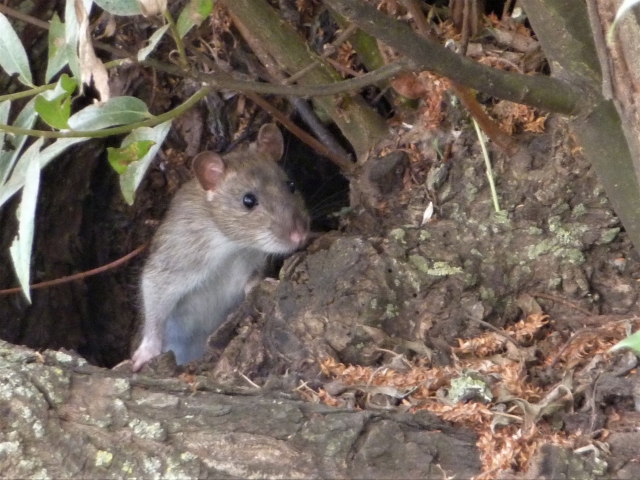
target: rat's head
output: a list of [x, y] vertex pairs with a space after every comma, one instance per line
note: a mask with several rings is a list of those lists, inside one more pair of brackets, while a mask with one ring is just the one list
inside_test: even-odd
[[284, 172], [276, 163], [283, 153], [284, 145], [282, 134], [275, 124], [266, 124], [260, 130], [256, 144], [223, 156], [210, 152], [202, 152], [194, 158], [193, 167], [197, 181], [204, 190], [206, 201], [211, 209], [211, 214], [221, 232], [231, 240], [268, 253], [283, 254], [290, 253], [302, 245], [308, 235], [310, 221], [301, 196]]

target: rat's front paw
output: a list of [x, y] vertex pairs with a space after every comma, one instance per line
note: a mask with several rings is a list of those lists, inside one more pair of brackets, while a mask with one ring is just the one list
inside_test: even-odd
[[161, 343], [153, 340], [143, 339], [142, 343], [135, 352], [132, 357], [133, 366], [132, 369], [135, 372], [139, 371], [142, 367], [146, 363], [153, 358], [161, 354]]

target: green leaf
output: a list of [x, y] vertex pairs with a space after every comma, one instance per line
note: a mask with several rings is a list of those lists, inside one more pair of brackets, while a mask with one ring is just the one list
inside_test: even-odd
[[138, 0], [94, 0], [101, 8], [110, 13], [121, 16], [129, 16], [143, 14]]
[[45, 77], [45, 82], [50, 82], [51, 78], [55, 75], [68, 63], [66, 53], [65, 26], [55, 12], [50, 24], [48, 39], [48, 62]]
[[623, 348], [629, 348], [637, 352], [640, 352], [640, 331], [635, 333], [622, 340], [609, 349], [609, 353]]
[[100, 105], [91, 105], [76, 113], [70, 117], [68, 123], [71, 129], [76, 130], [97, 130], [110, 127], [116, 125], [125, 125], [142, 121], [152, 118], [144, 102], [134, 97], [115, 97]]
[[54, 100], [49, 101], [40, 96], [37, 96], [35, 105], [36, 111], [47, 124], [52, 127], [60, 130], [69, 128], [68, 121], [70, 115], [71, 105], [71, 101], [69, 97], [62, 96]]
[[130, 164], [126, 171], [120, 177], [120, 184], [121, 190], [125, 199], [129, 205], [133, 205], [135, 192], [142, 180], [149, 166], [155, 157], [171, 127], [171, 121], [167, 121], [152, 128], [146, 127], [136, 129], [123, 140], [122, 148], [132, 143], [147, 140], [153, 141], [154, 143], [146, 154], [141, 159]]
[[1, 12], [0, 15], [0, 65], [9, 75], [18, 74], [18, 79], [24, 84], [28, 86], [33, 87], [31, 71], [26, 53], [21, 41], [8, 20]]
[[[0, 199], [4, 194], [5, 186], [5, 182], [15, 163], [16, 162], [27, 139], [27, 135], [14, 135], [6, 134], [3, 142], [0, 146]], [[37, 117], [34, 107], [36, 99], [32, 99], [25, 105], [13, 123], [13, 126], [28, 129], [32, 127]]]
[[62, 96], [67, 97], [71, 95], [75, 91], [77, 84], [76, 79], [70, 78], [67, 74], [63, 74], [60, 78], [57, 83], [53, 89], [47, 90], [41, 93], [40, 96], [49, 101], [54, 100]]
[[169, 27], [168, 24], [155, 31], [152, 35], [148, 40], [149, 44], [145, 47], [139, 50], [138, 55], [138, 61], [143, 62], [148, 55], [152, 52], [155, 47]]
[[[0, 187], [0, 207], [24, 186], [26, 178], [26, 170], [28, 165], [24, 160], [24, 155], [17, 164], [6, 184]], [[41, 169], [45, 167], [54, 159], [70, 146], [88, 140], [88, 138], [60, 138], [40, 152], [39, 157]]]
[[130, 144], [124, 147], [116, 148], [110, 147], [107, 149], [108, 153], [108, 161], [117, 173], [121, 175], [126, 172], [130, 164], [141, 159], [148, 153], [151, 146], [155, 144], [155, 142], [150, 140], [142, 140]]
[[75, 91], [76, 85], [76, 81], [65, 74], [63, 74], [54, 89], [46, 91], [36, 97], [35, 110], [48, 125], [60, 130], [69, 128], [68, 122], [70, 114], [71, 104], [71, 94]]
[[[80, 21], [77, 16], [76, 11], [76, 0], [66, 0], [64, 16], [65, 22], [65, 44], [64, 49], [66, 57], [74, 78], [81, 79], [80, 60], [79, 61], [78, 49], [80, 30]], [[89, 11], [92, 3], [92, 0], [81, 0], [85, 12]]]
[[[5, 152], [3, 151], [5, 143], [5, 132], [0, 130], [0, 187], [3, 185], [9, 173], [8, 163], [6, 166], [3, 162], [3, 155]], [[9, 116], [10, 111], [11, 103], [10, 101], [0, 102], [0, 124], [7, 124]]]
[[19, 223], [18, 234], [10, 247], [10, 252], [16, 274], [27, 300], [31, 303], [29, 283], [30, 283], [30, 270], [35, 218], [35, 213], [40, 180], [40, 169], [39, 152], [44, 139], [40, 138], [23, 154], [24, 162], [28, 164], [25, 175], [26, 179], [21, 202], [17, 214]]
[[177, 28], [180, 38], [183, 38], [188, 32], [192, 28], [201, 24], [204, 19], [208, 17], [212, 10], [213, 6], [213, 0], [191, 0], [187, 6], [182, 11], [179, 16], [177, 23]]
[[77, 86], [77, 82], [76, 79], [70, 78], [67, 74], [63, 74], [60, 79], [59, 84], [67, 93], [72, 94], [73, 94]]

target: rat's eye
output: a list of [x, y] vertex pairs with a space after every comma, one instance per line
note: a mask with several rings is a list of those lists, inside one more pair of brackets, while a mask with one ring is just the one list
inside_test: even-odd
[[289, 189], [291, 193], [295, 193], [296, 189], [295, 183], [290, 180], [286, 182]]
[[243, 202], [244, 206], [248, 209], [251, 209], [258, 205], [258, 200], [256, 196], [252, 193], [247, 193], [243, 198]]

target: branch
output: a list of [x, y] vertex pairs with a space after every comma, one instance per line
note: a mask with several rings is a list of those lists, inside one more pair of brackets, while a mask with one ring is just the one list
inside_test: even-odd
[[327, 4], [368, 33], [404, 55], [412, 62], [415, 70], [427, 70], [449, 78], [463, 85], [496, 97], [546, 110], [569, 115], [578, 113], [580, 109], [582, 92], [557, 79], [541, 76], [525, 76], [484, 66], [450, 51], [442, 46], [423, 38], [406, 25], [378, 11], [375, 7], [360, 0], [326, 0]]
[[304, 97], [318, 97], [329, 96], [357, 91], [365, 87], [376, 84], [394, 77], [400, 73], [409, 70], [410, 66], [405, 61], [400, 61], [389, 64], [377, 70], [362, 75], [358, 77], [333, 83], [328, 83], [320, 85], [279, 85], [235, 79], [223, 78], [219, 75], [196, 72], [187, 72], [177, 67], [151, 59], [147, 59], [142, 64], [173, 75], [196, 79], [218, 90], [231, 90], [241, 92], [251, 91], [256, 93], [278, 95]]
[[[46, 288], [82, 279], [114, 269], [124, 264], [142, 252], [148, 245], [144, 244], [124, 256], [106, 265], [87, 271], [82, 272], [55, 279], [41, 282], [28, 286], [32, 290]], [[14, 288], [0, 290], [0, 296], [4, 296], [22, 292], [22, 287], [16, 287]]]

